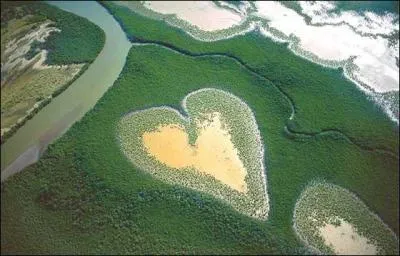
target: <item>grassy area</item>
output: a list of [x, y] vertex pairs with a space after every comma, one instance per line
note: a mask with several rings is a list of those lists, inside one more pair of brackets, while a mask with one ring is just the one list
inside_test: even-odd
[[[1, 50], [2, 72], [1, 95], [1, 112], [2, 124], [1, 143], [3, 143], [10, 137], [28, 120], [51, 100], [65, 89], [87, 69], [89, 64], [94, 60], [101, 50], [105, 41], [105, 34], [100, 28], [86, 19], [61, 10], [57, 8], [41, 2], [9, 2], [1, 1]], [[48, 52], [44, 63], [51, 65], [64, 65], [61, 67], [39, 68], [34, 66], [40, 61], [44, 49]], [[42, 42], [38, 42], [44, 38], [45, 31], [51, 34]]]
[[[290, 106], [273, 84], [253, 74], [233, 60], [225, 57], [188, 57], [158, 46], [135, 46], [130, 50], [125, 67], [115, 84], [83, 119], [77, 123], [56, 143], [51, 146], [39, 162], [25, 171], [10, 178], [2, 187], [2, 249], [7, 252], [94, 252], [111, 253], [204, 253], [291, 254], [305, 251], [292, 229], [292, 213], [297, 199], [310, 180], [320, 178], [349, 189], [355, 193], [394, 230], [398, 233], [398, 159], [382, 153], [363, 150], [339, 136], [316, 136], [304, 139], [300, 137], [288, 138], [283, 128], [291, 110]], [[206, 194], [196, 192], [177, 185], [169, 185], [134, 167], [121, 151], [117, 139], [117, 128], [121, 117], [130, 112], [156, 106], [166, 105], [182, 111], [179, 101], [189, 93], [204, 87], [211, 87], [230, 92], [240, 98], [253, 110], [265, 147], [265, 163], [267, 170], [270, 209], [268, 221], [261, 221], [242, 215], [226, 204]], [[38, 233], [42, 243], [37, 243]]]
[[57, 89], [71, 80], [81, 69], [83, 65], [72, 65], [65, 69], [52, 68], [41, 70], [30, 70], [26, 72], [7, 86], [3, 87], [1, 92], [2, 122], [1, 127], [10, 127], [15, 124], [17, 119], [24, 117], [31, 108], [38, 102], [42, 101], [53, 94]]
[[155, 41], [170, 45], [174, 47], [196, 53], [206, 53], [215, 52], [234, 56], [241, 60], [254, 70], [267, 78], [290, 98], [294, 103], [296, 114], [294, 120], [290, 121], [291, 127], [300, 132], [318, 132], [334, 128], [339, 130], [363, 145], [370, 147], [385, 148], [399, 154], [398, 143], [398, 126], [390, 120], [377, 105], [373, 104], [371, 100], [350, 81], [345, 79], [341, 70], [325, 68], [311, 62], [298, 57], [288, 50], [286, 44], [278, 44], [262, 36], [258, 33], [251, 33], [241, 36], [237, 36], [231, 39], [214, 42], [203, 42], [194, 39], [180, 29], [172, 27], [160, 20], [151, 19], [140, 15], [127, 8], [108, 2], [101, 2], [116, 18], [122, 26], [131, 40]]

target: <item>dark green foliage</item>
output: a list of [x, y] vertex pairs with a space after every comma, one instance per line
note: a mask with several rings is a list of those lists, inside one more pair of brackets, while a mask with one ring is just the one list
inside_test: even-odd
[[344, 78], [343, 73], [336, 69], [324, 68], [316, 64], [298, 57], [287, 49], [286, 44], [278, 44], [257, 33], [251, 33], [241, 36], [237, 36], [231, 39], [214, 42], [204, 42], [193, 39], [182, 30], [168, 25], [163, 22], [147, 18], [137, 14], [128, 9], [109, 2], [101, 2], [116, 18], [126, 32], [128, 36], [132, 40], [152, 41], [161, 42], [192, 53], [221, 53], [236, 57], [272, 82], [292, 100], [296, 111], [295, 119], [301, 127], [297, 132], [319, 132], [334, 128], [339, 130], [359, 143], [372, 147], [385, 148], [398, 154], [399, 129], [397, 125], [389, 119], [377, 105], [373, 104], [371, 100], [350, 81]]
[[18, 19], [23, 17], [29, 14], [33, 14], [35, 11], [33, 5], [29, 4], [25, 1], [0, 1], [1, 7], [1, 27], [7, 26], [8, 21], [12, 19]]
[[[18, 202], [16, 206], [2, 208], [2, 217], [12, 223], [4, 222], [6, 237], [14, 242], [18, 252], [62, 252], [155, 253], [246, 253], [255, 254], [280, 253], [289, 254], [303, 251], [292, 229], [292, 216], [294, 204], [306, 184], [312, 179], [321, 178], [349, 189], [358, 194], [367, 205], [395, 230], [398, 223], [398, 203], [397, 199], [398, 177], [398, 159], [379, 152], [369, 152], [349, 143], [340, 136], [321, 135], [299, 139], [295, 135], [293, 139], [285, 137], [283, 128], [291, 110], [289, 104], [272, 84], [254, 75], [232, 60], [224, 57], [188, 57], [157, 46], [138, 46], [131, 49], [124, 70], [116, 83], [87, 115], [70, 129], [64, 137], [50, 147], [41, 160], [23, 173], [10, 178], [2, 195], [3, 202]], [[271, 202], [271, 211], [267, 222], [260, 222], [242, 215], [210, 196], [176, 186], [170, 186], [154, 179], [148, 174], [134, 168], [121, 151], [116, 140], [116, 126], [122, 116], [131, 111], [155, 106], [168, 105], [180, 110], [180, 100], [191, 91], [210, 86], [231, 92], [246, 102], [254, 111], [265, 146], [268, 186]], [[34, 233], [26, 232], [24, 240], [15, 239], [28, 230], [57, 228], [70, 235], [57, 231], [51, 231], [51, 238], [43, 237], [39, 246]], [[23, 209], [15, 220], [11, 217], [17, 209]], [[46, 216], [46, 221], [40, 219], [37, 215]], [[24, 207], [22, 201], [29, 205]]]
[[[312, 180], [320, 178], [343, 187], [355, 193], [397, 233], [399, 221], [398, 182], [398, 158], [384, 152], [364, 148], [385, 147], [397, 153], [398, 147], [398, 128], [371, 102], [336, 70], [322, 68], [294, 55], [283, 45], [276, 44], [255, 34], [251, 34], [213, 43], [195, 41], [179, 30], [107, 3], [125, 23], [130, 36], [167, 42], [173, 46], [199, 53], [222, 52], [241, 59], [247, 65], [269, 79], [269, 81], [255, 74], [232, 58], [224, 57], [194, 57], [186, 56], [158, 46], [132, 46], [121, 76], [90, 112], [55, 143], [51, 145], [40, 161], [23, 172], [10, 178], [2, 188], [2, 246], [2, 252], [38, 253], [169, 254], [291, 254], [307, 252], [295, 235], [292, 228], [292, 216], [295, 203], [304, 187]], [[123, 115], [132, 111], [156, 106], [167, 105], [181, 110], [180, 102], [185, 95], [203, 87], [212, 87], [230, 92], [242, 99], [254, 112], [265, 147], [265, 158], [271, 207], [268, 220], [264, 222], [245, 217], [211, 196], [177, 186], [166, 185], [133, 166], [122, 153], [116, 139], [116, 126]], [[288, 121], [293, 106], [297, 111], [293, 122]], [[285, 131], [286, 123], [291, 130], [303, 131], [302, 135]], [[361, 143], [361, 147], [350, 142], [342, 133]], [[282, 92], [288, 95], [291, 101], [287, 100]]]

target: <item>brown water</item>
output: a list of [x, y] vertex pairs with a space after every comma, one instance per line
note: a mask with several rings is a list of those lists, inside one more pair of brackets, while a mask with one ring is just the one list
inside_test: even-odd
[[[83, 117], [85, 113], [89, 111], [117, 78], [125, 63], [126, 57], [131, 46], [120, 26], [106, 10], [96, 2], [90, 1], [83, 2], [73, 1], [56, 1], [50, 3], [62, 9], [86, 18], [103, 29], [106, 35], [106, 41], [104, 47], [96, 59], [90, 66], [87, 71], [72, 84], [68, 89], [58, 96], [49, 104], [40, 111], [1, 146], [1, 161], [2, 181], [12, 174], [21, 170], [35, 159], [37, 160], [37, 154], [31, 151], [34, 149], [42, 154], [47, 145], [59, 137], [75, 122]], [[17, 161], [14, 161], [27, 150], [29, 154], [23, 154], [34, 156], [32, 159], [21, 158]], [[7, 176], [3, 172], [7, 167]]]

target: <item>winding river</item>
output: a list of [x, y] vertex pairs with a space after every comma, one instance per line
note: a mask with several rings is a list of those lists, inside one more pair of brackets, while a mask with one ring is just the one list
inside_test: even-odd
[[37, 161], [49, 144], [66, 132], [71, 125], [83, 117], [85, 113], [90, 110], [114, 82], [122, 70], [131, 44], [127, 39], [125, 34], [119, 25], [107, 11], [97, 2], [89, 1], [82, 2], [78, 1], [50, 1], [49, 3], [64, 10], [86, 18], [105, 31], [106, 39], [104, 47], [96, 59], [82, 75], [62, 93], [40, 111], [1, 146], [1, 182], [13, 174], [20, 171], [25, 167]]

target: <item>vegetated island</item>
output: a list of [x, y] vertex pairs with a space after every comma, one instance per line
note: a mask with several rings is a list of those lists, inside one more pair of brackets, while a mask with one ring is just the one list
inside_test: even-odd
[[382, 222], [378, 216], [372, 213], [362, 201], [349, 191], [338, 186], [321, 181], [312, 181], [302, 193], [297, 202], [294, 211], [294, 228], [301, 239], [307, 244], [318, 252], [325, 254], [352, 255], [395, 255], [399, 250], [399, 240], [390, 228]]
[[3, 143], [17, 131], [25, 122], [31, 118], [43, 107], [64, 90], [87, 69], [101, 51], [105, 42], [105, 35], [102, 29], [84, 18], [62, 10], [47, 3], [39, 2], [1, 1], [1, 129], [1, 143]]

